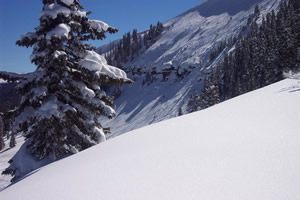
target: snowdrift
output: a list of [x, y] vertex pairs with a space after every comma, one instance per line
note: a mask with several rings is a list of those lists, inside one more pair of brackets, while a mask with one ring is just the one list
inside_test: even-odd
[[113, 139], [70, 157], [49, 165], [40, 169], [23, 180], [0, 192], [0, 199], [11, 200], [48, 200], [59, 199], [70, 200], [97, 199], [114, 200], [118, 199], [139, 200], [181, 199], [197, 200], [201, 199], [210, 200], [220, 199], [225, 200], [239, 199], [246, 200], [280, 200], [284, 199], [298, 200], [300, 196], [300, 130], [299, 126], [300, 118], [300, 81], [288, 79], [233, 99], [199, 112], [159, 123], [137, 130]]

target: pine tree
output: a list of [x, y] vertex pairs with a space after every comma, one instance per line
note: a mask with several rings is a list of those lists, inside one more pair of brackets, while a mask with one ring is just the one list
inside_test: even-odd
[[132, 46], [131, 55], [132, 60], [136, 54], [138, 57], [139, 45], [139, 40], [138, 36], [137, 29], [134, 29], [132, 33], [132, 43], [131, 48]]
[[258, 4], [256, 4], [254, 14], [256, 18], [258, 18], [260, 14], [260, 10]]
[[16, 145], [16, 143], [15, 134], [12, 134], [10, 138], [9, 148], [10, 146], [10, 148], [14, 148]]
[[190, 113], [198, 111], [202, 109], [200, 105], [201, 104], [200, 101], [200, 96], [196, 90], [195, 92], [191, 92], [189, 95], [189, 98], [187, 106], [187, 111]]
[[34, 157], [40, 160], [48, 157], [54, 160], [80, 151], [105, 140], [105, 134], [99, 120], [101, 115], [112, 119], [115, 115], [112, 98], [107, 96], [103, 88], [108, 85], [121, 85], [132, 82], [122, 70], [108, 65], [104, 57], [94, 52], [95, 48], [84, 42], [89, 40], [104, 39], [106, 32], [115, 33], [117, 29], [109, 26], [104, 22], [97, 20], [90, 20], [88, 16], [90, 12], [83, 12], [79, 0], [43, 0], [43, 9], [40, 15], [40, 26], [35, 28], [35, 32], [26, 33], [16, 42], [18, 46], [33, 47], [33, 52], [30, 60], [38, 67], [34, 72], [22, 75], [4, 72], [0, 72], [0, 77], [11, 82], [18, 82], [17, 89], [18, 93], [22, 95], [21, 105], [14, 111], [13, 136], [22, 131], [28, 140], [28, 149]]

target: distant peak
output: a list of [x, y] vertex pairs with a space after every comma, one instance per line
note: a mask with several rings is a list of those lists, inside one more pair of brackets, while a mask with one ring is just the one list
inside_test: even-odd
[[208, 0], [204, 2], [186, 12], [186, 13], [194, 11], [198, 11], [199, 12], [201, 16], [208, 17], [225, 13], [227, 13], [232, 16], [243, 10], [248, 10], [253, 6], [258, 3], [262, 2], [264, 0]]

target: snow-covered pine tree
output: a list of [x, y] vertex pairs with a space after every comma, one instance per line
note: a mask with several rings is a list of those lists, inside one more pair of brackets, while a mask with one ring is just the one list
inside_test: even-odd
[[112, 85], [120, 85], [132, 82], [122, 70], [108, 65], [104, 57], [94, 52], [95, 48], [83, 42], [90, 40], [105, 39], [105, 32], [114, 33], [118, 30], [99, 20], [91, 20], [87, 17], [90, 12], [82, 11], [83, 7], [78, 0], [43, 0], [43, 8], [40, 14], [40, 25], [32, 32], [23, 34], [17, 42], [18, 46], [33, 47], [33, 52], [30, 60], [38, 67], [34, 72], [26, 74], [17, 74], [5, 72], [0, 72], [0, 77], [11, 82], [18, 82], [17, 90], [22, 96], [21, 104], [14, 112], [13, 136], [21, 131], [28, 140], [27, 147], [34, 157], [40, 160], [47, 157], [54, 160], [80, 151], [105, 140], [105, 135], [99, 120], [100, 116], [111, 118], [115, 116], [115, 112], [112, 107], [113, 101], [103, 90], [103, 86]]

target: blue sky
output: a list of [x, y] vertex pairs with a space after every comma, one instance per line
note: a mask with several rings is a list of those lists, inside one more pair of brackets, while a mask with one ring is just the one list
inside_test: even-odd
[[[90, 42], [95, 46], [99, 46], [115, 39], [121, 38], [123, 34], [135, 28], [139, 31], [147, 30], [150, 24], [155, 24], [159, 21], [164, 22], [201, 3], [204, 0], [130, 0], [112, 0], [108, 1], [94, 0], [80, 0], [81, 4], [85, 7], [85, 10], [92, 11], [91, 19], [97, 19], [105, 22], [112, 26], [119, 28], [119, 33], [110, 36], [103, 41]], [[35, 27], [39, 26], [39, 14], [42, 8], [42, 0], [1, 0], [0, 15], [0, 71], [6, 71], [23, 73], [24, 72], [30, 72], [35, 70], [35, 66], [30, 63], [29, 57], [32, 51], [32, 48], [19, 47], [15, 45], [16, 39], [17, 41], [22, 33], [29, 32], [33, 32]]]

